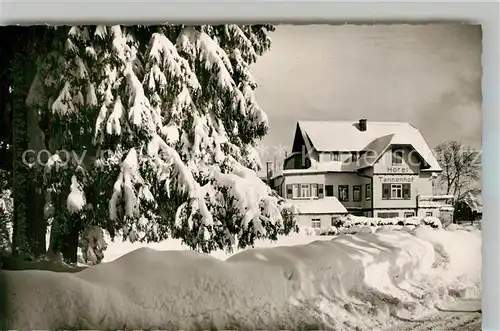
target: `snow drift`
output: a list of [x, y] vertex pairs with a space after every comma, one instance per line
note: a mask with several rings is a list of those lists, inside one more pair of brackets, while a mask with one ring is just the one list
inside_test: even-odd
[[339, 234], [373, 233], [379, 231], [388, 229], [395, 230], [400, 230], [406, 228], [413, 228], [423, 225], [435, 228], [442, 228], [443, 226], [441, 222], [438, 218], [430, 216], [420, 217], [410, 217], [404, 218], [400, 217], [388, 218], [374, 218], [359, 216], [349, 214], [344, 216], [337, 216], [335, 222], [333, 222], [332, 226], [325, 228], [317, 228], [305, 227], [301, 229], [301, 232], [307, 235], [322, 236], [331, 236]]
[[42, 271], [1, 271], [7, 286], [7, 328], [18, 330], [45, 329], [176, 329], [312, 329], [375, 329], [392, 323], [402, 318], [411, 318], [433, 309], [435, 304], [459, 296], [476, 295], [480, 292], [481, 260], [481, 240], [479, 231], [458, 229], [450, 230], [421, 226], [414, 229], [339, 236], [329, 241], [319, 241], [300, 246], [254, 249], [235, 254], [225, 261], [191, 251], [156, 251], [145, 248], [138, 249], [115, 260], [71, 274]]

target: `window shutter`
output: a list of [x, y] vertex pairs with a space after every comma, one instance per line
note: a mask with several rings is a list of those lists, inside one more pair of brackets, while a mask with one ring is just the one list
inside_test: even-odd
[[287, 192], [286, 197], [287, 199], [291, 199], [293, 198], [292, 185], [286, 185], [286, 190]]
[[318, 198], [323, 198], [324, 196], [324, 185], [322, 184], [318, 184]]
[[388, 200], [390, 197], [390, 184], [382, 184], [382, 199], [384, 200]]
[[403, 198], [406, 199], [411, 199], [411, 185], [409, 184], [403, 184]]

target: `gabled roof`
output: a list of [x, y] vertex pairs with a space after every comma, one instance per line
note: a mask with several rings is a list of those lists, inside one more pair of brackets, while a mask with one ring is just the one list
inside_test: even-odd
[[418, 153], [428, 166], [426, 170], [431, 171], [441, 171], [441, 168], [428, 144], [418, 129], [406, 122], [375, 122], [367, 121], [366, 127], [366, 131], [359, 131], [358, 121], [299, 121], [297, 127], [306, 141], [309, 141], [314, 149], [319, 152], [330, 152], [337, 151], [341, 152], [366, 151], [372, 151], [357, 163], [361, 168], [373, 165], [384, 152], [393, 145], [409, 145]]
[[482, 195], [477, 193], [468, 192], [465, 196], [463, 200], [471, 209], [472, 211], [477, 212], [482, 212], [483, 206]]
[[390, 147], [394, 134], [389, 134], [375, 139], [368, 144], [368, 145], [363, 149], [370, 152], [365, 153], [358, 161], [359, 168], [371, 167], [375, 164], [384, 152]]

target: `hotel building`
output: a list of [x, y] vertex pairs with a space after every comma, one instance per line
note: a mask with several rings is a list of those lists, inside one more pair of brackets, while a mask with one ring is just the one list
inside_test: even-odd
[[431, 149], [418, 129], [406, 122], [370, 122], [363, 119], [358, 121], [302, 121], [297, 123], [291, 154], [285, 158], [282, 169], [269, 176], [270, 185], [283, 197], [297, 205], [300, 211], [299, 226], [310, 226], [314, 228], [326, 228], [330, 226], [335, 215], [349, 214], [361, 216], [382, 218], [424, 216], [433, 216], [447, 220], [452, 217], [451, 210], [452, 196], [433, 196], [433, 177], [442, 171]]

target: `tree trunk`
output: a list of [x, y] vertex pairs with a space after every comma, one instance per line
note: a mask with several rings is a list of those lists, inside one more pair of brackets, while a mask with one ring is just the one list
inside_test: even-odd
[[54, 218], [51, 225], [50, 230], [48, 253], [52, 254], [52, 255], [57, 253], [61, 251], [60, 250], [58, 243], [58, 239], [60, 236], [58, 232], [58, 223], [56, 218]]
[[17, 27], [14, 33], [17, 33], [17, 43], [12, 56], [12, 74], [11, 78], [12, 86], [13, 123], [14, 157], [14, 194], [16, 214], [16, 218], [14, 227], [17, 238], [13, 248], [22, 244], [29, 247], [15, 249], [28, 252], [30, 257], [37, 258], [46, 253], [46, 223], [44, 217], [44, 209], [45, 199], [36, 172], [41, 165], [36, 165], [32, 168], [28, 168], [24, 163], [23, 154], [29, 148], [36, 152], [43, 148], [43, 139], [35, 135], [35, 127], [39, 130], [36, 112], [26, 105], [26, 99], [36, 73], [36, 54], [31, 48], [32, 41], [27, 27]]
[[81, 228], [78, 221], [71, 223], [70, 227], [67, 232], [61, 235], [61, 252], [65, 261], [71, 263], [77, 263], [77, 254], [78, 250], [79, 236]]
[[23, 162], [23, 154], [27, 148], [27, 122], [25, 102], [25, 93], [26, 89], [25, 82], [23, 78], [23, 58], [22, 54], [17, 53], [13, 55], [11, 81], [13, 86], [12, 95], [13, 133], [13, 187], [14, 209], [12, 251], [13, 255], [28, 259], [33, 257], [29, 243], [28, 236], [28, 220], [26, 211], [28, 206], [27, 184], [28, 170], [26, 166]]
[[[3, 27], [0, 30], [0, 68], [2, 68], [0, 71], [0, 141], [10, 144], [12, 144], [12, 114], [10, 104], [11, 104], [10, 85], [10, 68], [12, 57], [12, 48], [11, 37], [7, 27]], [[5, 148], [0, 148], [0, 169], [11, 171], [12, 169], [12, 149], [8, 150]]]
[[30, 178], [28, 185], [28, 197], [31, 202], [27, 212], [28, 224], [28, 232], [29, 240], [34, 257], [38, 258], [46, 253], [46, 236], [47, 224], [43, 214], [45, 201], [44, 196], [37, 184], [36, 179]]

